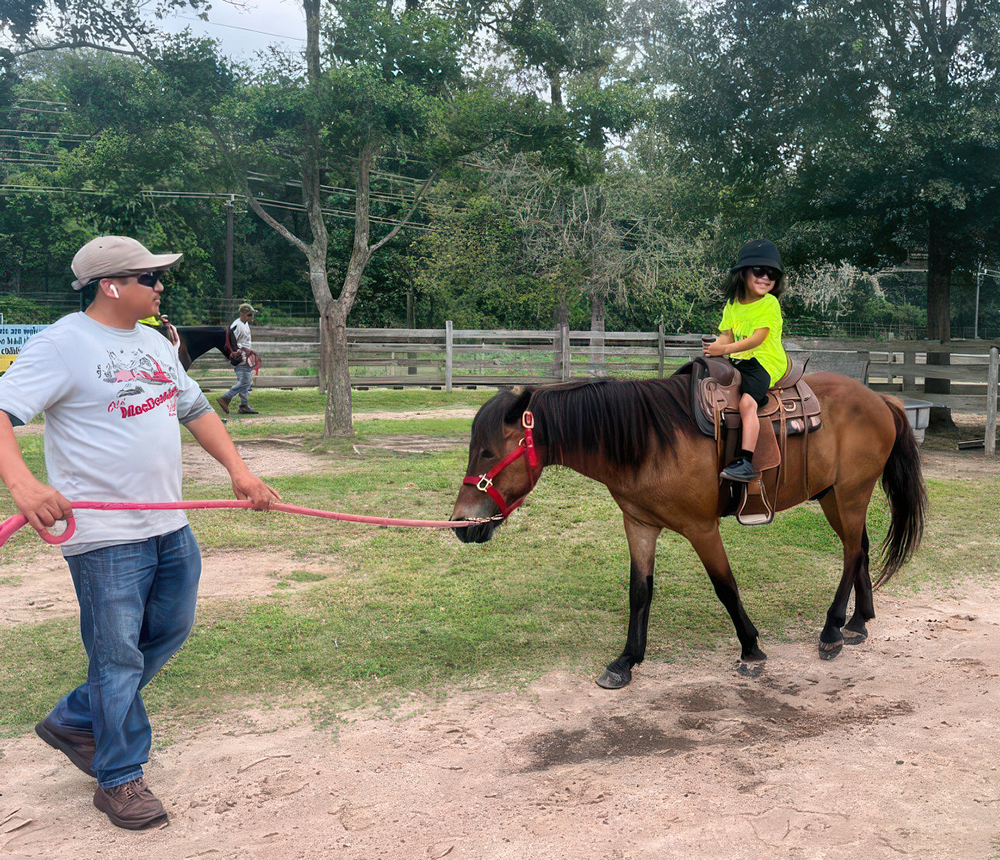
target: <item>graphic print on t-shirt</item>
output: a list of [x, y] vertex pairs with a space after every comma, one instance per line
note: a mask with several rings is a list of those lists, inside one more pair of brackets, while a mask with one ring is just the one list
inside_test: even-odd
[[164, 370], [158, 361], [148, 353], [141, 350], [133, 350], [128, 356], [123, 349], [118, 354], [108, 351], [110, 362], [103, 368], [102, 379], [110, 384], [131, 383], [135, 384], [119, 390], [116, 396], [121, 397], [143, 393], [142, 383], [153, 385], [172, 385], [176, 382]]
[[[130, 352], [121, 349], [116, 352], [108, 351], [109, 362], [99, 369], [101, 381], [120, 387], [107, 407], [109, 412], [118, 412], [122, 418], [134, 417], [166, 404], [170, 416], [176, 415], [178, 390], [175, 382], [156, 358], [141, 348]], [[147, 396], [143, 401], [136, 403], [134, 397], [146, 394], [146, 386], [159, 388], [170, 386], [165, 390], [161, 390], [159, 394]]]

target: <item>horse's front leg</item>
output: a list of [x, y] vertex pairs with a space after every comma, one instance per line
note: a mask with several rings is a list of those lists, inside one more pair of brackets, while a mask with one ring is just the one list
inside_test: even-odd
[[758, 631], [746, 613], [739, 596], [738, 587], [724, 548], [718, 526], [717, 520], [711, 529], [686, 534], [706, 569], [719, 599], [729, 613], [741, 646], [741, 660], [746, 661], [761, 661], [766, 659], [766, 655], [758, 646]]
[[643, 661], [646, 648], [649, 616], [653, 592], [653, 582], [656, 542], [662, 528], [638, 524], [625, 515], [625, 529], [630, 551], [630, 613], [627, 638], [624, 650], [618, 658], [609, 664], [596, 683], [606, 689], [616, 689], [626, 686], [631, 680], [633, 667]]

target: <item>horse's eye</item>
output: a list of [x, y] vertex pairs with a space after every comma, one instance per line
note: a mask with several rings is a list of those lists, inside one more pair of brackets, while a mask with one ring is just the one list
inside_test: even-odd
[[493, 451], [484, 448], [481, 453], [482, 458], [486, 459], [490, 459], [494, 457]]

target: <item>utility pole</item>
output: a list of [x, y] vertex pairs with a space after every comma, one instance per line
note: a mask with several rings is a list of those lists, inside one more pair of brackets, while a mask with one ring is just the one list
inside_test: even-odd
[[975, 310], [974, 317], [974, 340], [978, 340], [978, 323], [979, 313], [980, 293], [983, 271], [981, 267], [977, 270], [976, 279]]
[[235, 196], [231, 195], [226, 205], [226, 229], [224, 300], [223, 317], [225, 318], [230, 310], [229, 306], [233, 297], [233, 271], [234, 249], [234, 202]]

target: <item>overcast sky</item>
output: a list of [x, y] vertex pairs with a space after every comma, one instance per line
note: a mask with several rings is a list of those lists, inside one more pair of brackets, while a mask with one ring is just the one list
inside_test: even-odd
[[301, 4], [295, 0], [250, 0], [238, 6], [219, 0], [214, 0], [205, 23], [192, 14], [186, 14], [162, 21], [159, 26], [176, 33], [188, 26], [195, 35], [208, 36], [221, 42], [225, 54], [249, 60], [255, 52], [274, 44], [296, 51], [304, 47], [305, 37], [304, 15]]

